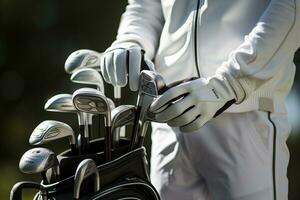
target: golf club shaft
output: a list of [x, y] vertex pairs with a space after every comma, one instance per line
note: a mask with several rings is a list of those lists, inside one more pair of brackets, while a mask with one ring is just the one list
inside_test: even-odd
[[130, 150], [133, 150], [135, 146], [135, 143], [137, 139], [139, 130], [140, 129], [139, 125], [140, 117], [142, 109], [143, 98], [143, 94], [139, 93], [138, 95], [137, 102], [137, 106], [136, 113], [133, 126], [131, 137]]
[[[125, 127], [121, 127], [117, 129], [116, 132], [113, 142], [114, 142], [113, 148], [117, 147], [119, 144], [120, 137], [125, 137], [126, 135], [126, 129]], [[116, 106], [117, 108], [120, 104], [121, 106], [121, 87], [115, 86], [114, 87], [114, 98]]]
[[79, 144], [80, 154], [86, 154], [87, 150], [88, 140], [85, 136], [85, 132], [86, 132], [88, 128], [86, 124], [84, 125], [80, 125], [80, 131], [81, 143]]
[[105, 134], [105, 147], [104, 151], [105, 155], [105, 160], [108, 161], [106, 162], [111, 161], [111, 144], [112, 140], [111, 135], [111, 126], [106, 126], [105, 129], [106, 129]]
[[141, 128], [141, 134], [139, 136], [137, 146], [138, 148], [143, 146], [145, 137], [147, 132], [148, 127], [150, 122], [148, 120], [143, 122], [142, 121]]
[[76, 144], [71, 144], [71, 151], [72, 155], [75, 155], [73, 156], [78, 155], [78, 150]]

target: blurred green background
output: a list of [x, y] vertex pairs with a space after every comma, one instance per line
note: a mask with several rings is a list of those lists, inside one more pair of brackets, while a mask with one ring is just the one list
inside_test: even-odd
[[[127, 1], [99, 1], [95, 0], [77, 1], [65, 0], [37, 1], [29, 0], [25, 1], [9, 0], [0, 0], [0, 110], [1, 114], [0, 139], [0, 199], [8, 199], [10, 190], [14, 183], [21, 180], [34, 180], [40, 178], [36, 176], [25, 176], [18, 171], [18, 162], [23, 153], [30, 148], [28, 139], [33, 129], [42, 121], [48, 119], [56, 119], [69, 123], [72, 127], [76, 127], [76, 116], [65, 114], [47, 113], [42, 109], [47, 99], [58, 93], [70, 93], [81, 86], [69, 82], [69, 76], [64, 71], [63, 65], [67, 56], [75, 50], [84, 48], [103, 51], [111, 44], [115, 37], [121, 14], [125, 8]], [[299, 171], [300, 167], [300, 125], [299, 121], [300, 101], [298, 95], [300, 80], [296, 75], [296, 82], [292, 92], [288, 99], [288, 105], [290, 120], [294, 128], [288, 142], [290, 148], [291, 156], [288, 175], [290, 180], [290, 200], [300, 200], [300, 175]], [[46, 146], [58, 153], [65, 149], [68, 141], [62, 141], [57, 143]], [[135, 103], [133, 95], [125, 91], [123, 103]], [[112, 88], [108, 86], [108, 96], [112, 97]], [[297, 52], [296, 63], [300, 63], [300, 56]], [[29, 200], [31, 191], [24, 193]]]

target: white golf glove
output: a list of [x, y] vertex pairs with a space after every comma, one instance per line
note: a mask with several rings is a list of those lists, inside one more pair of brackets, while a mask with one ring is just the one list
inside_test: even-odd
[[[176, 127], [180, 127], [181, 132], [190, 132], [195, 131], [202, 127], [207, 122], [234, 103], [239, 103], [244, 99], [245, 95], [241, 87], [237, 86], [240, 84], [235, 84], [233, 90], [233, 87], [225, 77], [219, 75], [209, 78], [202, 78], [190, 81], [171, 88], [158, 97], [152, 104], [149, 111], [155, 113], [157, 121], [162, 122], [166, 122], [169, 126]], [[163, 110], [159, 108], [163, 107], [166, 108]], [[167, 109], [166, 105], [168, 104]]]
[[[143, 52], [141, 48], [137, 45], [133, 43], [126, 43], [124, 44], [120, 44], [111, 47], [106, 50], [102, 58], [101, 63], [101, 71], [105, 81], [113, 85], [114, 86], [118, 86], [122, 87], [126, 86], [129, 80], [129, 88], [133, 91], [137, 91], [139, 86], [138, 87], [139, 81], [139, 77], [141, 70], [142, 58], [151, 70], [155, 69], [154, 68], [154, 64], [150, 60], [145, 57]], [[127, 79], [128, 76], [128, 81]]]

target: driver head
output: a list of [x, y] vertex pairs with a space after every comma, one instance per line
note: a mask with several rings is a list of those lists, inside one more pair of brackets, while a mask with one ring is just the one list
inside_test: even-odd
[[65, 63], [65, 65], [64, 67], [66, 72], [70, 74], [74, 72], [76, 69], [83, 68], [92, 68], [99, 69], [100, 71], [100, 66], [101, 54], [98, 52], [92, 50], [84, 49], [80, 49], [70, 54]]
[[46, 120], [41, 123], [35, 128], [30, 137], [29, 142], [31, 145], [35, 145], [44, 144], [49, 142], [55, 140], [63, 138], [68, 137], [70, 141], [70, 144], [74, 144], [76, 143], [75, 139], [75, 135], [73, 130], [70, 126], [65, 123], [53, 120]]
[[58, 161], [55, 155], [51, 150], [44, 148], [33, 148], [24, 153], [19, 163], [19, 170], [26, 174], [32, 174], [44, 172], [53, 167], [58, 166]]
[[72, 82], [83, 84], [95, 85], [104, 93], [105, 93], [104, 88], [104, 84], [103, 79], [99, 72], [94, 69], [88, 68], [77, 69], [72, 75], [71, 78], [70, 78]]

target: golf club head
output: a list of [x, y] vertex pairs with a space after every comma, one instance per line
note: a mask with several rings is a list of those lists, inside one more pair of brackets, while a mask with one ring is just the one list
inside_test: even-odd
[[39, 148], [34, 148], [29, 150], [23, 154], [22, 158], [20, 159], [19, 166], [20, 171], [26, 174], [34, 174], [44, 172], [51, 168], [56, 167], [57, 167], [59, 163], [56, 156], [53, 151], [50, 150], [46, 148], [37, 147]]
[[105, 92], [105, 91], [103, 79], [100, 73], [94, 69], [90, 68], [80, 68], [73, 73], [70, 79], [73, 82], [83, 84], [96, 85], [104, 94]]
[[136, 106], [130, 105], [121, 105], [112, 110], [112, 133], [116, 128], [131, 124], [135, 123], [134, 122], [136, 111]]
[[91, 88], [82, 88], [77, 90], [73, 93], [73, 97], [72, 97], [75, 108], [82, 112], [84, 112], [94, 114], [105, 114], [110, 113], [110, 105], [107, 98], [101, 91]]
[[85, 49], [80, 49], [70, 54], [65, 63], [65, 65], [64, 67], [66, 72], [70, 74], [74, 73], [74, 71], [80, 68], [93, 68], [99, 70], [100, 70], [100, 62], [102, 55], [102, 54], [96, 51]]
[[155, 97], [159, 95], [160, 94], [160, 90], [166, 87], [165, 83], [162, 76], [161, 76], [157, 73], [153, 71], [145, 70], [143, 70], [140, 75], [140, 90], [139, 92], [149, 96]]
[[50, 98], [46, 103], [44, 107], [44, 108], [46, 111], [55, 112], [70, 113], [74, 113], [78, 115], [78, 120], [80, 125], [84, 124], [84, 118], [80, 112], [74, 107], [71, 94], [59, 94]]
[[78, 111], [74, 106], [72, 100], [72, 95], [70, 94], [59, 94], [50, 98], [46, 103], [44, 107], [44, 108], [46, 111], [59, 112], [71, 112], [78, 113]]
[[82, 184], [84, 180], [93, 175], [94, 175], [94, 192], [98, 192], [96, 191], [100, 190], [100, 176], [95, 162], [91, 159], [85, 159], [77, 167], [74, 179], [74, 199], [79, 199], [80, 193], [80, 189]]
[[82, 112], [84, 112], [92, 114], [104, 115], [104, 123], [106, 131], [105, 132], [105, 150], [106, 160], [109, 161], [111, 160], [111, 111], [109, 103], [106, 96], [100, 91], [95, 89], [89, 88], [81, 88], [74, 92], [73, 97], [73, 103], [76, 108], [77, 109]]
[[70, 144], [74, 144], [76, 143], [75, 134], [73, 130], [68, 124], [61, 122], [53, 120], [48, 120], [41, 122], [34, 130], [29, 139], [29, 143], [32, 145], [38, 145], [43, 144], [56, 140], [63, 138], [68, 137], [70, 141]]

